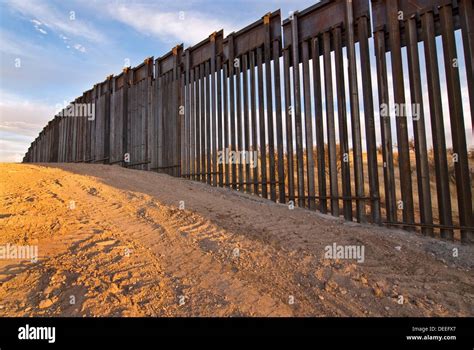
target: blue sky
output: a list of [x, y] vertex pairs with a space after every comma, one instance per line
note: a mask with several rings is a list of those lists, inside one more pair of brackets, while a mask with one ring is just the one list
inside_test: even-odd
[[32, 141], [57, 109], [57, 105], [63, 105], [77, 97], [110, 74], [119, 74], [125, 65], [135, 66], [149, 56], [157, 57], [167, 52], [179, 42], [189, 46], [202, 40], [215, 30], [224, 29], [225, 34], [237, 30], [258, 19], [267, 12], [280, 8], [285, 19], [290, 10], [301, 10], [313, 4], [315, 0], [262, 0], [258, 1], [244, 0], [208, 0], [198, 1], [166, 0], [152, 1], [148, 0], [68, 1], [0, 0], [0, 161], [20, 161]]

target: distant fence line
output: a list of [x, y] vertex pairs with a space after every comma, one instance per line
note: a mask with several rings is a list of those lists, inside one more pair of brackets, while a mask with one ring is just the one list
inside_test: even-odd
[[[75, 100], [74, 104], [94, 105], [94, 117], [55, 116], [32, 143], [23, 162], [80, 162], [118, 164], [129, 168], [155, 171], [248, 192], [282, 203], [288, 203], [361, 222], [370, 222], [420, 231], [427, 235], [470, 242], [474, 240], [471, 163], [473, 155], [467, 144], [473, 140], [467, 133], [462, 95], [468, 93], [470, 115], [474, 124], [474, 12], [472, 0], [336, 0], [321, 2], [291, 16], [282, 23], [279, 10], [268, 14], [254, 23], [225, 37], [222, 30], [214, 33], [197, 45], [184, 49], [180, 44], [159, 59], [147, 58], [140, 66], [124, 69], [119, 76], [110, 76]], [[227, 161], [238, 152], [258, 152], [258, 163]], [[462, 90], [458, 62], [459, 41], [464, 53], [467, 91]], [[445, 75], [450, 117], [443, 112], [441, 80]], [[371, 53], [375, 53], [376, 77], [371, 72]], [[414, 108], [407, 108], [408, 116], [401, 114], [409, 98]], [[424, 81], [428, 89], [428, 104], [424, 103]], [[441, 37], [443, 52], [439, 55], [437, 37]], [[388, 106], [397, 107], [398, 114], [384, 110]], [[461, 30], [461, 40], [456, 40], [457, 30]], [[447, 143], [447, 134], [451, 137], [451, 149]], [[379, 105], [373, 101], [377, 92]]]

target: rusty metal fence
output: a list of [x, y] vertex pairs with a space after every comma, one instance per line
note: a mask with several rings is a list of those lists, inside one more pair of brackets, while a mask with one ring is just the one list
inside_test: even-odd
[[117, 164], [130, 168], [154, 171], [251, 193], [278, 202], [307, 208], [351, 220], [399, 227], [446, 239], [470, 242], [474, 241], [473, 193], [474, 55], [474, 6], [472, 0], [336, 0], [320, 2], [300, 12], [295, 12], [282, 22], [279, 10], [268, 14], [241, 30], [225, 36], [221, 29], [198, 44], [185, 50], [180, 44], [159, 59], [147, 58], [140, 66], [125, 69], [119, 76], [111, 76], [82, 95], [49, 122], [29, 148], [23, 162], [83, 162]]

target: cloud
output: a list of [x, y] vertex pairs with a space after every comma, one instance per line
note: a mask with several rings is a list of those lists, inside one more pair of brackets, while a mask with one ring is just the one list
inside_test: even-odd
[[125, 4], [118, 6], [115, 4], [108, 7], [109, 14], [112, 18], [133, 28], [140, 33], [157, 37], [163, 41], [176, 43], [183, 42], [187, 45], [192, 45], [198, 43], [208, 36], [214, 31], [224, 29], [227, 34], [240, 27], [234, 23], [221, 21], [207, 14], [195, 11], [161, 11], [157, 8], [144, 5], [139, 5], [135, 4], [131, 6]]
[[42, 23], [40, 21], [36, 20], [32, 19], [34, 20], [30, 20], [31, 23], [33, 23], [35, 29], [39, 32], [45, 35], [47, 35], [46, 29], [45, 31], [42, 27], [41, 29]]
[[0, 140], [0, 162], [21, 162], [28, 147], [28, 145], [26, 148], [16, 142], [9, 141], [4, 139], [3, 134]]
[[33, 101], [25, 99], [20, 96], [8, 93], [0, 90], [0, 130], [27, 136], [35, 136], [42, 128], [54, 115], [56, 110], [56, 106], [47, 104], [39, 101]]
[[75, 50], [76, 48], [76, 50], [81, 52], [84, 53], [86, 52], [86, 48], [80, 44], [76, 44], [72, 47], [74, 47]]
[[60, 11], [53, 7], [37, 0], [8, 0], [4, 3], [15, 11], [29, 18], [33, 18], [32, 22], [39, 28], [40, 25], [47, 27], [54, 31], [65, 33], [72, 36], [79, 37], [95, 42], [103, 42], [105, 39], [101, 32], [96, 29], [90, 24], [79, 19], [76, 13], [73, 20], [72, 20], [69, 12]]
[[33, 140], [47, 123], [54, 115], [56, 107], [39, 101], [32, 101], [13, 94], [0, 90], [0, 162], [16, 162], [21, 161], [30, 144]]
[[34, 19], [29, 22], [31, 22], [36, 26], [41, 26], [42, 24], [43, 23], [35, 19]]

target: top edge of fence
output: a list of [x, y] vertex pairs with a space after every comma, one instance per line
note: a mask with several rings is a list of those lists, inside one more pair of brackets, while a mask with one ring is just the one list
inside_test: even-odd
[[[402, 47], [406, 46], [406, 27], [405, 22], [410, 19], [415, 19], [418, 28], [421, 28], [421, 20], [422, 16], [428, 13], [432, 13], [434, 18], [434, 23], [438, 22], [440, 8], [447, 6], [452, 6], [454, 31], [462, 28], [461, 27], [459, 16], [459, 0], [399, 0], [395, 6], [397, 10], [397, 16], [402, 16], [400, 28], [399, 29]], [[372, 23], [374, 33], [382, 31], [386, 33], [386, 41], [385, 48], [388, 53], [390, 50], [390, 43], [388, 39], [388, 5], [388, 0], [371, 0], [372, 14]], [[441, 28], [436, 24], [434, 28], [436, 37], [441, 34]], [[420, 36], [419, 41], [423, 40]]]
[[[398, 0], [397, 3], [398, 9], [402, 12], [404, 19], [414, 16], [418, 17], [427, 12], [432, 12], [436, 15], [438, 15], [440, 7], [451, 5], [453, 6], [453, 10], [458, 10], [458, 1], [454, 0]], [[369, 0], [371, 1], [373, 17], [373, 22], [374, 32], [385, 28], [388, 20], [386, 10], [385, 12], [388, 0]]]
[[248, 25], [239, 31], [228, 34], [223, 43], [223, 62], [227, 62], [229, 59], [233, 59], [264, 45], [266, 36], [267, 25], [270, 27], [270, 41], [274, 41], [278, 40], [281, 41], [282, 36], [281, 17], [281, 13], [279, 9], [272, 12], [269, 12], [256, 21]]
[[154, 63], [155, 73], [155, 78], [156, 78], [164, 74], [173, 70], [177, 66], [175, 63], [179, 63], [181, 59], [182, 54], [184, 45], [182, 43], [175, 46], [170, 51], [163, 55], [157, 58]]
[[154, 61], [154, 56], [150, 56], [146, 58], [145, 58], [143, 62], [134, 67], [130, 67], [130, 71], [134, 72], [142, 68], [147, 65], [148, 65]]
[[201, 64], [212, 58], [215, 55], [221, 55], [223, 50], [224, 31], [222, 29], [212, 33], [208, 37], [192, 47], [188, 47], [182, 54], [183, 57], [189, 54], [189, 68], [193, 68], [200, 64]]
[[205, 45], [211, 42], [212, 37], [218, 38], [222, 37], [223, 41], [224, 34], [224, 30], [222, 29], [219, 30], [212, 33], [207, 37], [202, 40], [196, 44], [192, 46], [187, 47], [184, 51], [184, 53], [188, 52], [192, 53], [191, 52], [196, 50]]
[[[346, 8], [345, 8], [347, 0], [334, 0], [330, 1], [326, 1], [313, 5], [302, 11], [294, 11], [293, 16], [298, 20], [298, 43], [314, 38], [337, 27], [341, 27], [342, 33], [343, 44], [345, 44], [345, 34]], [[354, 24], [354, 29], [357, 30], [357, 24], [356, 22], [359, 18], [366, 17], [370, 19], [370, 0], [352, 0]], [[292, 16], [284, 21], [282, 25], [283, 29], [284, 44], [284, 48], [291, 46], [292, 40], [291, 36], [292, 34]]]
[[97, 95], [100, 96], [112, 91], [113, 86], [112, 81], [113, 83], [113, 75], [109, 75], [105, 80], [101, 82], [96, 85], [97, 91]]
[[161, 62], [165, 60], [174, 55], [175, 52], [184, 49], [184, 44], [182, 43], [174, 46], [173, 48], [163, 55], [156, 58], [155, 61], [156, 62]]
[[[293, 15], [304, 16], [311, 12], [319, 10], [324, 7], [328, 5], [332, 5], [335, 3], [340, 2], [340, 0], [321, 0], [321, 1], [302, 10], [301, 11], [297, 10], [291, 12]], [[285, 26], [291, 23], [291, 16], [283, 20], [282, 25], [283, 26]]]
[[149, 56], [140, 64], [134, 67], [130, 68], [130, 71], [129, 84], [135, 84], [147, 78], [152, 77], [153, 77], [153, 70], [154, 58], [153, 56]]
[[268, 14], [270, 17], [270, 23], [275, 20], [278, 19], [279, 24], [281, 27], [281, 11], [282, 10], [278, 9], [277, 10], [269, 12], [268, 12], [263, 16], [259, 19], [251, 23], [245, 27], [235, 32], [230, 32], [224, 40], [224, 42], [227, 42], [232, 35], [234, 37], [239, 36], [245, 34], [255, 28], [263, 24], [264, 23], [264, 19]]

